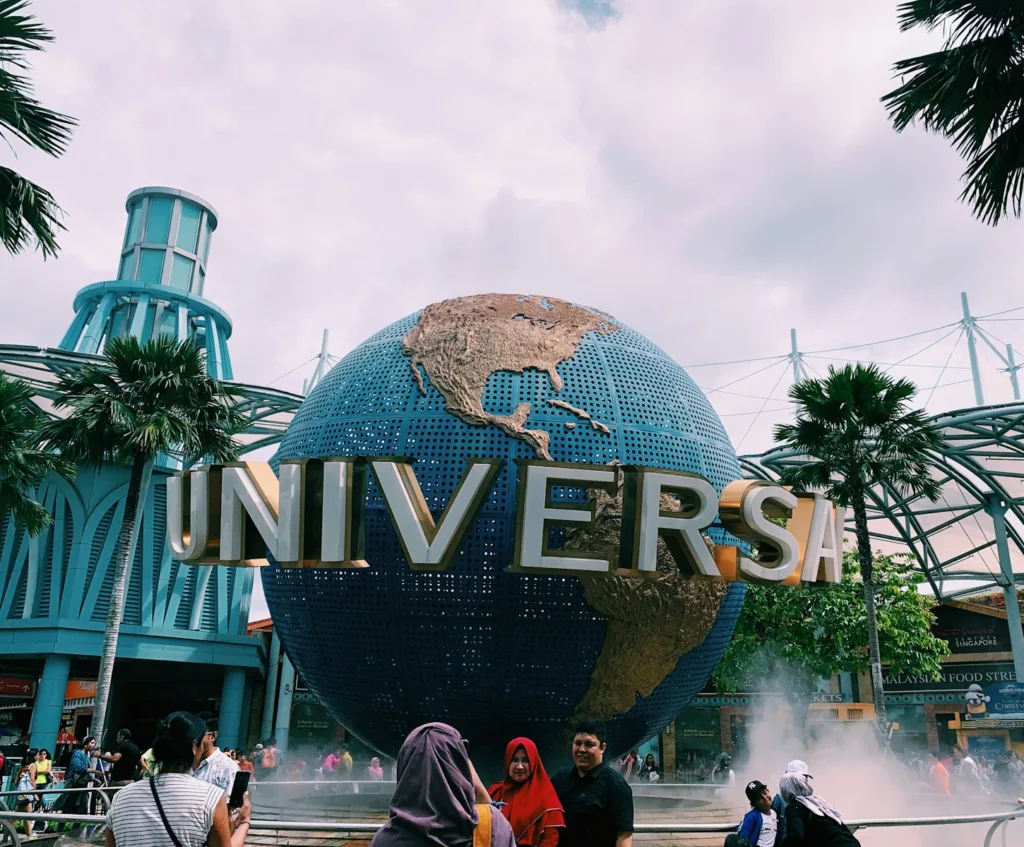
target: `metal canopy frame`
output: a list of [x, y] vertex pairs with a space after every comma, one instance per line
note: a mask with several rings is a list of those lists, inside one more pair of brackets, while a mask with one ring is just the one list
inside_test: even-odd
[[[889, 486], [878, 486], [869, 491], [868, 518], [872, 538], [880, 543], [879, 551], [909, 550], [937, 595], [946, 598], [1007, 586], [1011, 582], [1024, 582], [1024, 403], [1010, 403], [943, 413], [930, 418], [943, 433], [944, 445], [932, 457], [933, 474], [943, 490], [935, 503], [920, 497], [905, 497]], [[784, 467], [807, 460], [781, 447], [760, 454], [740, 457], [741, 466], [748, 477], [775, 481]], [[965, 580], [976, 584], [966, 589], [955, 584]], [[852, 516], [848, 512], [847, 526], [852, 530]]]
[[[1024, 642], [1017, 593], [1017, 584], [1024, 581], [1024, 403], [976, 407], [934, 416], [930, 418], [943, 434], [943, 446], [932, 455], [932, 473], [942, 490], [936, 503], [921, 497], [906, 497], [890, 486], [876, 486], [869, 491], [868, 516], [869, 530], [879, 552], [909, 551], [940, 600], [1000, 588], [1004, 597], [1017, 680], [1024, 684]], [[807, 461], [806, 457], [778, 447], [763, 454], [740, 457], [741, 467], [748, 477], [776, 481], [785, 467]], [[853, 529], [852, 513], [848, 511], [847, 528]], [[956, 583], [970, 582], [966, 588]]]

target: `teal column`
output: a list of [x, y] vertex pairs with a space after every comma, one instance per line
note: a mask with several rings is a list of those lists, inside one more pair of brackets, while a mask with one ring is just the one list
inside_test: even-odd
[[85, 330], [88, 316], [88, 309], [84, 307], [77, 313], [75, 318], [61, 342], [59, 348], [67, 350], [73, 350], [76, 348], [82, 333]]
[[276, 628], [272, 633], [270, 652], [268, 658], [268, 665], [263, 709], [260, 730], [259, 742], [263, 743], [271, 736], [274, 725], [275, 704], [277, 700], [278, 684], [278, 677], [282, 652]]
[[221, 697], [219, 717], [218, 747], [232, 749], [238, 746], [241, 731], [242, 709], [246, 678], [245, 671], [239, 668], [231, 667], [225, 670]]
[[106, 293], [102, 297], [89, 321], [87, 330], [79, 344], [77, 351], [92, 354], [96, 354], [114, 303], [114, 294]]
[[252, 718], [254, 679], [247, 675], [245, 681], [242, 704], [242, 709], [239, 735], [236, 746], [247, 750], [251, 750], [250, 741], [249, 737]]
[[274, 733], [279, 748], [286, 751], [288, 746], [288, 739], [294, 689], [295, 673], [293, 665], [287, 655], [283, 653], [281, 663], [279, 697]]
[[43, 747], [54, 753], [70, 670], [70, 656], [52, 654], [46, 659], [42, 676], [39, 683], [30, 723], [30, 746], [36, 749]]

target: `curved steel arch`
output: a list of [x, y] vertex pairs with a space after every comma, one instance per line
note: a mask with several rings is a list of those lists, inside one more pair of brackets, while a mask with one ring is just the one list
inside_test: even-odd
[[[871, 490], [868, 514], [872, 539], [910, 551], [938, 597], [949, 597], [1024, 581], [1024, 403], [1015, 403], [971, 408], [936, 415], [930, 419], [943, 432], [943, 446], [932, 455], [932, 470], [943, 491], [935, 504], [920, 497], [905, 497], [889, 486], [877, 486]], [[783, 468], [806, 459], [784, 448], [775, 448], [762, 454], [742, 456], [740, 460], [744, 473], [751, 478], [777, 480]], [[968, 589], [947, 591], [947, 583], [967, 580], [975, 583]], [[1000, 531], [1005, 529], [1005, 549], [1000, 556]]]

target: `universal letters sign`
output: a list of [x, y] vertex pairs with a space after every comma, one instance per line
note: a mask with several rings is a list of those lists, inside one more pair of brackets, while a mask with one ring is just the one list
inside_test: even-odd
[[[683, 574], [702, 579], [769, 583], [838, 582], [841, 577], [843, 511], [818, 495], [801, 494], [760, 481], [741, 480], [728, 484], [720, 498], [708, 479], [688, 473], [642, 467], [625, 467], [519, 460], [514, 556], [509, 570], [521, 573], [594, 574], [618, 572], [652, 576], [657, 572], [658, 539], [663, 539]], [[284, 567], [367, 568], [364, 556], [364, 514], [368, 474], [373, 475], [411, 569], [440, 571], [451, 567], [462, 540], [491, 489], [500, 467], [500, 459], [468, 459], [465, 473], [438, 522], [432, 518], [410, 460], [397, 458], [342, 458], [282, 460], [278, 478], [267, 463], [252, 462], [204, 467], [176, 474], [168, 479], [167, 524], [173, 558], [193, 564], [266, 565], [268, 552]], [[623, 499], [622, 531], [618, 546], [587, 551], [550, 549], [548, 542], [552, 526], [577, 527], [592, 523], [595, 513], [592, 505], [551, 501], [553, 486], [618, 491], [621, 484]], [[713, 555], [700, 533], [719, 516], [727, 531], [750, 544], [750, 551], [718, 544]], [[678, 510], [664, 510], [663, 494], [678, 501]]]

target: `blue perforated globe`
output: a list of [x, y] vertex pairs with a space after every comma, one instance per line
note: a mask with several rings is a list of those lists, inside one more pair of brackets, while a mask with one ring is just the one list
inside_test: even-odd
[[[410, 456], [429, 508], [437, 521], [465, 470], [467, 457], [501, 458], [502, 470], [447, 572], [410, 570], [372, 477], [366, 495], [366, 569], [345, 570], [269, 567], [262, 571], [267, 601], [284, 648], [302, 678], [336, 720], [376, 750], [393, 757], [408, 731], [424, 722], [443, 719], [470, 739], [475, 756], [499, 758], [509, 737], [531, 736], [548, 758], [561, 759], [570, 722], [586, 713], [608, 722], [610, 753], [618, 753], [651, 737], [672, 721], [704, 685], [728, 645], [742, 604], [743, 586], [669, 580], [631, 580], [618, 576], [581, 577], [511, 574], [517, 481], [515, 459], [534, 458], [599, 465], [617, 462], [693, 472], [709, 478], [718, 490], [741, 475], [735, 453], [713, 408], [686, 372], [653, 343], [607, 315], [550, 298], [487, 295], [437, 303], [378, 332], [342, 359], [311, 392], [289, 426], [277, 458], [345, 456]], [[580, 501], [587, 492], [559, 488], [557, 496]], [[710, 541], [727, 541], [720, 527], [710, 528]]]

